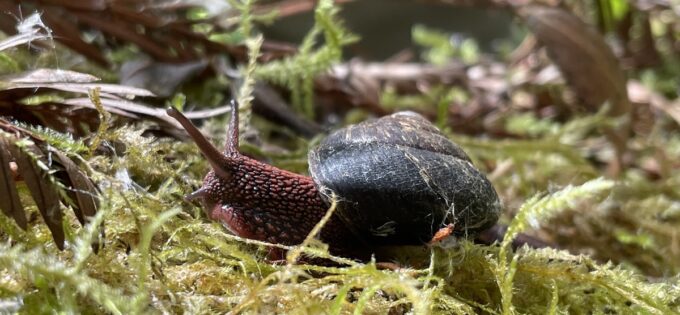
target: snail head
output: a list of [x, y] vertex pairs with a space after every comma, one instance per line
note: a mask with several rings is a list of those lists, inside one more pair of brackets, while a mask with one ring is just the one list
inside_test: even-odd
[[213, 192], [232, 180], [233, 174], [233, 168], [243, 156], [238, 151], [239, 140], [238, 113], [238, 103], [232, 100], [230, 105], [232, 114], [228, 128], [226, 145], [223, 153], [219, 152], [213, 145], [195, 126], [186, 116], [176, 109], [172, 107], [167, 109], [167, 114], [179, 122], [198, 147], [202, 154], [213, 168], [205, 177], [203, 186], [197, 190], [184, 197], [188, 201], [198, 199], [202, 200], [207, 209], [213, 208], [215, 199], [220, 199], [211, 195], [219, 195], [219, 192]]

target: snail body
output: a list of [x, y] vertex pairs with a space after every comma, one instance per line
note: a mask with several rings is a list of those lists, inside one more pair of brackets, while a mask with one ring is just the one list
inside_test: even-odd
[[175, 109], [168, 109], [168, 114], [178, 120], [187, 131], [212, 166], [201, 188], [187, 197], [191, 199], [200, 198], [210, 219], [221, 221], [232, 233], [242, 237], [289, 245], [300, 244], [329, 208], [331, 194], [339, 201], [337, 210], [321, 230], [319, 237], [328, 244], [331, 252], [351, 255], [359, 247], [365, 252], [382, 245], [412, 245], [427, 243], [440, 228], [453, 225], [453, 234], [459, 236], [473, 236], [497, 222], [501, 207], [498, 197], [492, 185], [473, 165], [461, 148], [449, 140], [422, 116], [411, 112], [403, 112], [344, 128], [333, 133], [309, 153], [310, 177], [279, 169], [238, 153], [238, 111], [236, 102], [232, 102], [232, 114], [225, 151], [221, 153], [208, 142], [188, 119]]

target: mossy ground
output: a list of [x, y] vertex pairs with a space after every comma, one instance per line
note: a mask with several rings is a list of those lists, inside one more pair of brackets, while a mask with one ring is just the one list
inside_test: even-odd
[[[572, 176], [545, 178], [539, 174], [553, 174], [566, 167], [578, 169], [554, 152], [534, 151], [534, 155], [513, 159], [514, 148], [493, 153], [527, 165], [511, 175], [494, 178], [494, 184], [508, 207], [504, 221], [510, 224], [507, 240], [522, 230], [556, 242], [559, 247], [571, 250], [521, 248], [514, 252], [507, 244], [486, 246], [463, 241], [450, 248], [404, 248], [402, 270], [381, 270], [374, 262], [338, 267], [266, 262], [267, 247], [226, 234], [220, 224], [207, 221], [198, 206], [183, 201], [183, 196], [197, 186], [207, 165], [191, 144], [142, 136], [138, 125], [108, 131], [104, 136], [105, 142], [121, 144], [124, 149], [112, 156], [95, 155], [87, 161], [102, 191], [100, 214], [94, 224], [104, 223], [105, 237], [97, 255], [92, 253], [89, 241], [98, 235], [94, 227], [79, 228], [73, 216], [64, 221], [71, 240], [67, 250], [61, 252], [53, 245], [50, 234], [32, 209], [30, 230], [23, 232], [2, 216], [5, 242], [0, 253], [0, 263], [3, 267], [2, 293], [8, 303], [27, 315], [55, 311], [97, 313], [103, 310], [114, 313], [180, 312], [203, 313], [235, 311], [297, 313], [382, 313], [389, 312], [444, 313], [558, 313], [649, 313], [666, 314], [678, 311], [680, 306], [677, 272], [680, 267], [676, 237], [678, 229], [677, 190], [672, 188], [680, 179], [676, 170], [663, 182], [636, 177], [633, 171], [620, 181], [593, 179], [580, 185]], [[680, 139], [671, 138], [662, 149], [670, 155], [680, 147]], [[487, 144], [466, 148], [474, 156], [484, 156]], [[526, 195], [520, 187], [547, 184], [542, 189], [528, 188], [546, 192]], [[310, 244], [313, 253], [325, 256], [322, 244]], [[578, 186], [559, 189], [561, 179]]]

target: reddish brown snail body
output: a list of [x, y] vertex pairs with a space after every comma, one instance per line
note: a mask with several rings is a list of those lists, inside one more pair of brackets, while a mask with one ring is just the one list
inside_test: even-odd
[[236, 102], [232, 102], [232, 116], [228, 131], [226, 148], [222, 154], [210, 144], [185, 116], [173, 108], [168, 109], [168, 114], [179, 121], [196, 143], [212, 167], [200, 189], [188, 196], [189, 199], [200, 198], [210, 218], [221, 222], [233, 233], [242, 237], [288, 245], [300, 244], [329, 208], [331, 191], [339, 198], [338, 208], [322, 229], [319, 238], [328, 245], [332, 253], [367, 257], [375, 247], [385, 245], [414, 245], [427, 243], [439, 229], [453, 224], [453, 234], [459, 236], [473, 236], [497, 222], [501, 207], [498, 197], [491, 183], [474, 167], [465, 153], [420, 115], [410, 112], [403, 112], [344, 128], [333, 133], [309, 153], [311, 178], [276, 168], [238, 153], [238, 110]]

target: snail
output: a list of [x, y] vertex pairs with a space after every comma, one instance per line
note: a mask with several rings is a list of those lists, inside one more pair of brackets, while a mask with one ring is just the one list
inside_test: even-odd
[[494, 225], [501, 213], [501, 205], [495, 189], [485, 176], [475, 168], [464, 151], [445, 136], [425, 118], [414, 112], [401, 112], [341, 129], [331, 134], [308, 154], [310, 177], [282, 170], [239, 153], [238, 104], [232, 100], [232, 112], [224, 152], [220, 153], [182, 113], [172, 107], [166, 112], [178, 121], [194, 141], [213, 169], [205, 177], [202, 187], [187, 196], [188, 200], [200, 199], [210, 219], [219, 221], [234, 234], [246, 238], [287, 245], [299, 244], [328, 211], [331, 195], [337, 196], [338, 207], [319, 234], [320, 239], [328, 245], [331, 253], [353, 256], [370, 253], [373, 248], [386, 245], [417, 245], [429, 242], [439, 230], [448, 228], [454, 236], [472, 236]]

